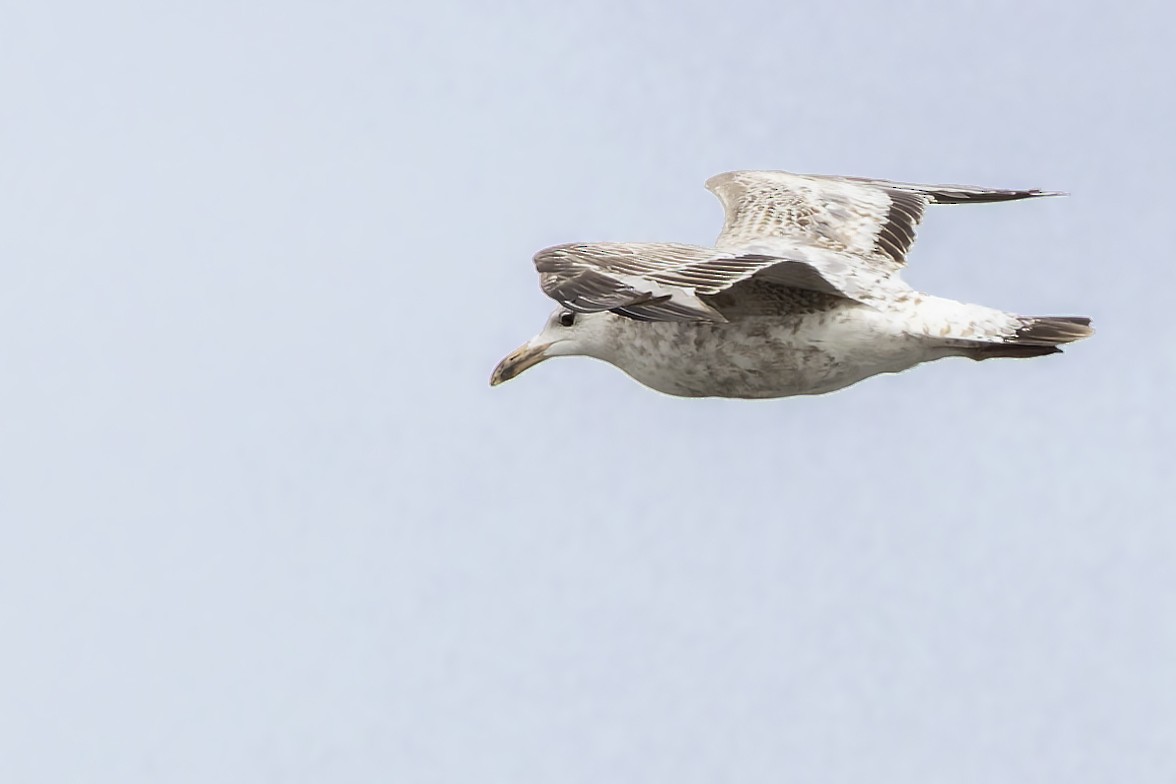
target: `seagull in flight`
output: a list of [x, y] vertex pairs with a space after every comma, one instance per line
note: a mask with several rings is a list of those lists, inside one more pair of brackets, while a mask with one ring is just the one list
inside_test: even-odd
[[877, 374], [901, 372], [921, 363], [957, 355], [974, 360], [1037, 357], [1061, 352], [1059, 346], [1092, 335], [1089, 317], [1024, 316], [917, 292], [899, 277], [918, 225], [928, 205], [999, 202], [1063, 194], [1043, 191], [914, 184], [841, 176], [800, 175], [777, 171], [735, 171], [714, 176], [705, 183], [725, 207], [725, 224], [713, 248], [677, 243], [568, 243], [541, 250], [533, 257], [543, 292], [559, 303], [540, 333], [502, 360], [489, 379], [494, 386], [551, 357], [579, 355], [607, 361], [649, 388], [671, 395], [690, 397], [771, 398], [832, 392]]

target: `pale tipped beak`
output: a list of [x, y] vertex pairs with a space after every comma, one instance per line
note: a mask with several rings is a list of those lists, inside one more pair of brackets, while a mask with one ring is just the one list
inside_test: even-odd
[[552, 345], [548, 343], [535, 344], [527, 343], [517, 349], [504, 358], [493, 371], [490, 380], [490, 386], [496, 386], [515, 377], [524, 371], [548, 358], [545, 352]]

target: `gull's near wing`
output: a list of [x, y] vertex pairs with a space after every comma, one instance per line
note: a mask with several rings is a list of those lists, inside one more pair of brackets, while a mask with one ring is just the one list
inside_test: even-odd
[[739, 283], [753, 278], [786, 287], [815, 291], [865, 302], [878, 297], [879, 289], [886, 289], [884, 276], [841, 254], [817, 248], [796, 248], [786, 257], [745, 253], [730, 253], [719, 249], [672, 243], [573, 243], [546, 248], [534, 256], [543, 292], [573, 311], [588, 312], [609, 310], [634, 319], [665, 321], [723, 321], [727, 320], [705, 297], [729, 290], [737, 296]]

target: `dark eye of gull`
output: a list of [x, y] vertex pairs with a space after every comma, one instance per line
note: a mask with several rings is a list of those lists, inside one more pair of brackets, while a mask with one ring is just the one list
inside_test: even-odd
[[564, 327], [570, 327], [574, 324], [575, 318], [575, 313], [565, 311], [559, 315], [559, 323]]

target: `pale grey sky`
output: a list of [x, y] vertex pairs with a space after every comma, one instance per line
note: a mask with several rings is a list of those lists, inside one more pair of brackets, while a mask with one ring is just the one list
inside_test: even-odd
[[[867, 3], [23, 3], [5, 10], [0, 36], [0, 629], [0, 779], [5, 781], [216, 782], [1165, 782], [1176, 780], [1176, 437], [1174, 356], [1172, 14], [1162, 2]], [[589, 359], [552, 361], [493, 391], [486, 378], [499, 357], [538, 330], [549, 309], [529, 262], [536, 248], [577, 239], [712, 241], [722, 213], [701, 182], [736, 167], [1069, 190], [1070, 199], [930, 211], [906, 277], [934, 293], [1031, 314], [1091, 314], [1100, 333], [1059, 357], [1023, 362], [945, 361], [824, 397], [755, 402], [668, 399]]]

